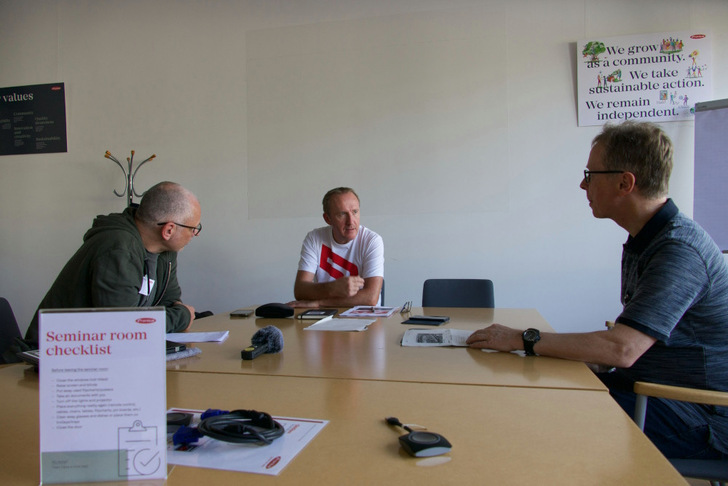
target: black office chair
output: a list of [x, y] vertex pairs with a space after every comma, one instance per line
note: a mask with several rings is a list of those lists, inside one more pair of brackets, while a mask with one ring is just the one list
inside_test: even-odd
[[20, 361], [15, 355], [12, 346], [15, 342], [16, 338], [20, 338], [21, 336], [17, 322], [11, 307], [7, 299], [0, 297], [0, 364], [16, 363]]
[[[728, 392], [696, 389], [643, 382], [635, 382], [634, 391], [637, 396], [634, 415], [634, 420], [641, 430], [643, 431], [647, 409], [648, 397], [655, 397], [701, 404], [724, 406], [728, 406]], [[715, 486], [724, 486], [728, 480], [728, 460], [670, 459], [671, 464], [685, 477], [706, 480]]]
[[422, 307], [458, 307], [471, 308], [475, 307], [490, 308], [495, 307], [494, 302], [494, 289], [492, 280], [482, 279], [429, 279], [424, 282], [422, 302]]

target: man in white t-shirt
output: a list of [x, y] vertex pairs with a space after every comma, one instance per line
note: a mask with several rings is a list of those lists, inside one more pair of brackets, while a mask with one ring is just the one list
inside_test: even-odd
[[328, 192], [323, 199], [323, 217], [328, 225], [309, 232], [304, 240], [294, 287], [295, 300], [288, 304], [294, 307], [349, 307], [357, 305], [375, 305], [379, 302], [384, 272], [383, 240], [378, 234], [360, 225], [360, 203], [358, 195], [350, 187], [339, 187]]

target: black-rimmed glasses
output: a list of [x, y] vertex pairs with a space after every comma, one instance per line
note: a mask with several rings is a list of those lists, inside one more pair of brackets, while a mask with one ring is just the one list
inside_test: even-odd
[[413, 301], [406, 301], [402, 307], [401, 306], [400, 313], [402, 314], [411, 312], [412, 302]]
[[620, 174], [625, 172], [626, 171], [618, 170], [584, 170], [584, 182], [588, 184], [591, 180], [591, 175], [594, 174]]
[[158, 226], [162, 226], [167, 224], [170, 223], [186, 228], [190, 229], [193, 231], [193, 235], [195, 236], [199, 235], [202, 229], [202, 225], [201, 223], [196, 226], [195, 227], [178, 223], [171, 221], [167, 221], [169, 222], [162, 222], [158, 223]]

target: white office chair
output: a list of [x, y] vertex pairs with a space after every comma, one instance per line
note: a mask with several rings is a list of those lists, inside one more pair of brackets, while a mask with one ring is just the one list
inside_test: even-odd
[[[696, 389], [643, 382], [636, 382], [633, 389], [637, 397], [634, 415], [634, 421], [643, 431], [646, 417], [648, 397], [652, 397], [683, 401], [701, 404], [721, 406], [728, 406], [728, 392]], [[725, 485], [728, 480], [728, 460], [688, 459], [670, 459], [671, 464], [685, 477], [708, 480], [714, 486]]]

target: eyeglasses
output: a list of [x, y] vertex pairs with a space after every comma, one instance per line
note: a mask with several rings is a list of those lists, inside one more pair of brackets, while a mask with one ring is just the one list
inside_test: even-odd
[[618, 170], [604, 170], [600, 171], [594, 170], [584, 170], [584, 182], [588, 184], [591, 180], [591, 175], [594, 174], [620, 174], [625, 172], [626, 171]]
[[202, 225], [201, 223], [194, 227], [192, 226], [185, 225], [171, 221], [167, 221], [169, 222], [163, 222], [157, 223], [159, 227], [167, 224], [170, 223], [186, 228], [187, 228], [192, 230], [194, 236], [195, 236], [199, 235], [202, 229]]
[[400, 311], [401, 314], [407, 313], [411, 312], [412, 302], [413, 301], [409, 301], [405, 302]]

